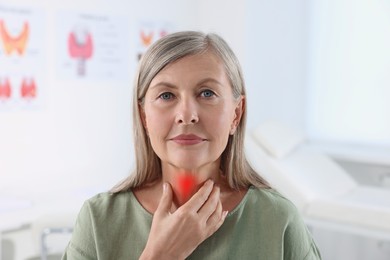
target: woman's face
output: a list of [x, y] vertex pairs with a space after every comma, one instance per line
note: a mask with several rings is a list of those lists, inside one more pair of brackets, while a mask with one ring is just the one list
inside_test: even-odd
[[198, 171], [204, 168], [215, 167], [219, 169], [220, 157], [227, 144], [229, 134], [234, 133], [241, 117], [243, 98], [234, 99], [230, 83], [225, 71], [223, 64], [216, 55], [209, 51], [203, 54], [188, 56], [168, 65], [154, 77], [146, 93], [144, 105], [141, 114], [144, 126], [149, 136], [153, 149], [162, 161], [163, 167], [168, 165], [184, 171]]

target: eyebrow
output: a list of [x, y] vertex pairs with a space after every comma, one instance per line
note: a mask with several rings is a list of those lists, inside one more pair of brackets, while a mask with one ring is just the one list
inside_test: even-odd
[[178, 87], [176, 86], [175, 85], [168, 82], [162, 81], [160, 82], [158, 82], [158, 83], [151, 86], [148, 88], [151, 89], [156, 88], [160, 86], [171, 88], [175, 89]]
[[[164, 81], [160, 81], [162, 82], [158, 82], [158, 83], [151, 86], [150, 87], [149, 89], [152, 89], [157, 87], [162, 86], [174, 89], [177, 89], [177, 86], [171, 83]], [[217, 84], [221, 86], [222, 86], [222, 83], [217, 80], [213, 78], [206, 78], [204, 79], [203, 79], [196, 84], [197, 86], [202, 85], [208, 82], [212, 82]]]
[[222, 86], [222, 83], [217, 80], [213, 78], [206, 78], [202, 80], [196, 85], [201, 85], [205, 83], [210, 82], [215, 83], [221, 86]]

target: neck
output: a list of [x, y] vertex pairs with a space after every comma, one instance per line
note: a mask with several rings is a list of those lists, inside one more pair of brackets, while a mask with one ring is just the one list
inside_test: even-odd
[[168, 182], [171, 186], [174, 194], [173, 198], [173, 202], [179, 207], [187, 202], [202, 186], [206, 181], [210, 179], [214, 181], [214, 183], [219, 184], [221, 183], [221, 175], [218, 167], [214, 167], [203, 169], [180, 169], [170, 165], [162, 167], [163, 182]]

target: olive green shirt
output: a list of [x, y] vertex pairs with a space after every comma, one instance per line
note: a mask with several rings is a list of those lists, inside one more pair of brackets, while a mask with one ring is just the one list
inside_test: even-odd
[[[239, 205], [227, 215], [224, 223], [217, 232], [200, 244], [187, 259], [237, 259], [244, 260], [248, 259], [283, 260], [310, 260], [321, 259], [320, 254], [313, 240], [295, 206], [289, 201], [272, 189], [263, 189], [251, 187]], [[132, 192], [125, 192], [116, 194], [102, 193], [86, 201], [79, 214], [71, 240], [62, 259], [78, 260], [97, 259], [107, 260], [138, 259], [146, 244], [150, 230], [153, 216], [142, 207]]]

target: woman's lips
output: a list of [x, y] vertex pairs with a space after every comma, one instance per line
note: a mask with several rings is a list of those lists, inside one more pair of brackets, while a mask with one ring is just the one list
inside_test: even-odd
[[183, 145], [194, 145], [202, 142], [206, 140], [196, 135], [190, 134], [184, 135], [186, 134], [181, 134], [183, 135], [179, 135], [171, 139], [173, 141], [176, 143]]

